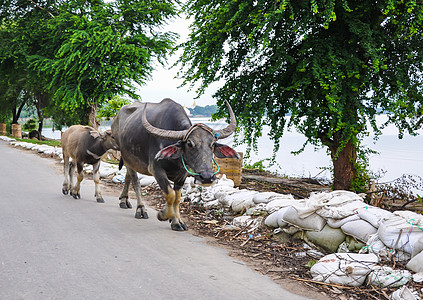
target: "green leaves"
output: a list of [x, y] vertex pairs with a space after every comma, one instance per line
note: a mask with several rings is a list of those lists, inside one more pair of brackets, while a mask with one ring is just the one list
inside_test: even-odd
[[[354, 141], [354, 147], [359, 148], [360, 138], [368, 132], [367, 120], [378, 133], [374, 117], [383, 108], [385, 112], [391, 112], [391, 120], [402, 130], [411, 131], [423, 122], [421, 115], [423, 52], [422, 9], [416, 9], [417, 1], [355, 1], [340, 0], [322, 1], [317, 0], [299, 1], [211, 1], [193, 0], [186, 3], [185, 10], [194, 19], [189, 40], [183, 45], [184, 52], [179, 61], [185, 83], [200, 83], [200, 94], [214, 81], [223, 80], [225, 85], [214, 95], [223, 108], [223, 100], [230, 100], [236, 114], [245, 140], [254, 148], [265, 124], [271, 127], [270, 134], [275, 143], [275, 154], [279, 146], [279, 140], [287, 126], [294, 126], [307, 137], [308, 142], [316, 146], [327, 145], [336, 157], [349, 141]], [[397, 108], [400, 102], [407, 103], [406, 107]], [[289, 124], [285, 120], [286, 114], [290, 114]]]
[[[7, 33], [9, 43], [2, 43], [2, 45], [10, 44], [10, 40], [18, 41], [19, 45], [14, 42], [11, 50], [5, 47], [0, 47], [0, 64], [7, 60], [13, 59], [16, 63], [16, 67], [32, 78], [40, 78], [27, 88], [32, 90], [41, 88], [48, 89], [51, 96], [50, 105], [56, 105], [68, 113], [80, 112], [101, 104], [116, 95], [126, 94], [134, 98], [140, 97], [135, 94], [135, 84], [142, 85], [150, 78], [153, 61], [157, 59], [162, 62], [166, 60], [166, 56], [173, 48], [176, 34], [169, 32], [161, 32], [161, 26], [177, 14], [177, 1], [136, 1], [128, 0], [107, 2], [99, 1], [38, 1], [36, 5], [29, 1], [12, 0], [0, 4], [0, 14], [1, 18], [0, 38]], [[16, 7], [16, 10], [9, 10], [8, 6]], [[58, 112], [52, 108], [45, 111]], [[87, 123], [82, 118], [80, 122]], [[61, 120], [66, 119], [60, 115]]]

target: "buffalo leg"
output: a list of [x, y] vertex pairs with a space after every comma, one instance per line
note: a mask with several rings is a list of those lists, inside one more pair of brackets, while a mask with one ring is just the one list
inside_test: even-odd
[[77, 181], [75, 185], [71, 191], [71, 194], [75, 199], [80, 198], [80, 183], [82, 182], [83, 178], [83, 164], [79, 162], [77, 162]]
[[125, 209], [132, 208], [132, 206], [128, 198], [128, 195], [129, 187], [131, 183], [131, 174], [130, 176], [129, 172], [126, 172], [124, 187], [122, 192], [119, 198], [120, 202], [119, 206], [121, 207], [119, 208]]
[[76, 166], [75, 162], [73, 161], [71, 161], [69, 165], [69, 183], [70, 195], [73, 196], [74, 184], [74, 177]]
[[140, 219], [145, 218], [143, 219], [148, 219], [148, 214], [144, 205], [141, 198], [141, 193], [139, 181], [137, 174], [135, 171], [127, 167], [127, 172], [129, 172], [133, 186], [134, 189], [136, 194], [137, 202], [137, 206], [135, 216], [135, 218]]
[[157, 217], [160, 221], [164, 221], [169, 219], [173, 219], [175, 214], [173, 204], [175, 200], [175, 191], [168, 186], [167, 187], [166, 192], [163, 192], [165, 200], [166, 200], [166, 205], [162, 210], [161, 209], [157, 215]]
[[99, 173], [100, 161], [96, 162], [98, 163], [93, 164], [93, 178], [95, 185], [95, 193], [96, 201], [99, 203], [104, 203], [104, 200], [101, 193], [100, 182], [100, 175]]
[[63, 157], [64, 161], [64, 180], [62, 189], [62, 193], [66, 196], [69, 192], [70, 188], [69, 178], [70, 174], [69, 172], [70, 166], [69, 157], [64, 155]]
[[183, 221], [180, 215], [180, 211], [181, 191], [181, 187], [179, 188], [175, 187], [175, 200], [173, 204], [173, 209], [175, 213], [173, 220], [172, 218], [171, 226], [172, 230], [180, 231], [184, 231], [189, 229]]

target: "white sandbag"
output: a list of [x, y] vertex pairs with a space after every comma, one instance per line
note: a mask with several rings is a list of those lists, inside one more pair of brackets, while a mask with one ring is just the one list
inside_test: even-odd
[[139, 181], [141, 186], [143, 187], [148, 186], [156, 182], [156, 178], [155, 180], [154, 176], [143, 176]]
[[266, 211], [270, 214], [284, 207], [288, 207], [294, 205], [296, 205], [302, 203], [303, 200], [287, 199], [282, 199], [278, 198], [276, 199], [275, 199], [266, 204]]
[[361, 218], [356, 214], [345, 218], [340, 219], [328, 218], [327, 219], [327, 224], [333, 228], [339, 228], [346, 223], [352, 221], [358, 220]]
[[405, 219], [410, 220], [410, 223], [414, 224], [412, 225], [419, 224], [423, 224], [423, 216], [422, 214], [418, 214], [414, 212], [405, 210], [403, 211], [396, 211], [395, 210], [394, 215], [400, 216]]
[[254, 195], [259, 192], [254, 191], [244, 190], [245, 191], [241, 191], [238, 193], [228, 196], [230, 198], [232, 198], [232, 201], [228, 200], [231, 202], [231, 208], [233, 212], [238, 213], [249, 208], [254, 206], [255, 204], [252, 199]]
[[1, 139], [5, 141], [11, 143], [9, 142], [17, 141], [15, 139], [7, 137], [8, 136], [0, 136], [0, 140]]
[[420, 298], [418, 294], [419, 293], [413, 293], [407, 286], [403, 286], [391, 294], [389, 299], [394, 300], [419, 300]]
[[241, 202], [247, 198], [251, 198], [250, 199], [252, 203], [252, 196], [258, 192], [242, 189], [244, 190], [237, 190], [236, 192], [232, 193], [227, 193], [225, 192], [222, 197], [217, 198], [221, 204], [223, 206], [230, 207], [232, 206], [232, 202], [236, 200]]
[[309, 230], [320, 231], [325, 226], [326, 222], [327, 221], [315, 213], [307, 216], [308, 217], [302, 218], [300, 217], [297, 211], [294, 207], [290, 206], [286, 210], [282, 217], [283, 221], [304, 230]]
[[379, 258], [383, 258], [387, 260], [391, 260], [394, 259], [398, 262], [402, 262], [409, 261], [411, 257], [409, 253], [399, 250], [390, 249], [380, 240], [377, 234], [373, 234], [368, 240], [366, 246], [361, 249], [359, 253], [372, 253], [377, 254]]
[[248, 198], [244, 199], [238, 199], [233, 201], [231, 205], [231, 208], [234, 213], [239, 213], [252, 207], [254, 207], [255, 203], [252, 200], [252, 198]]
[[286, 208], [282, 208], [277, 211], [274, 212], [266, 217], [265, 222], [264, 222], [266, 226], [274, 228], [283, 228], [287, 226], [288, 224], [282, 220], [282, 218], [285, 212], [288, 208], [289, 207], [284, 207]]
[[386, 210], [381, 209], [377, 207], [370, 206], [366, 206], [365, 208], [359, 210], [358, 212], [358, 216], [362, 219], [366, 221], [376, 228], [379, 228], [379, 226], [382, 220], [390, 217], [394, 214]]
[[219, 179], [218, 180], [216, 184], [214, 185], [227, 186], [233, 188], [234, 186], [234, 181], [232, 180], [227, 178], [226, 175], [227, 174], [223, 174], [221, 178]]
[[423, 272], [423, 251], [413, 257], [407, 264], [406, 267], [416, 273]]
[[282, 195], [274, 192], [261, 192], [257, 194], [253, 197], [253, 202], [257, 204], [262, 203], [267, 203], [271, 201], [273, 196]]
[[367, 275], [371, 272], [373, 267], [378, 263], [378, 257], [374, 254], [339, 253], [334, 253], [326, 256], [319, 260], [310, 270], [313, 280], [328, 283], [343, 284], [353, 286], [359, 286], [363, 284]]
[[[298, 212], [299, 216], [304, 217], [316, 212], [323, 210], [323, 212], [328, 209], [332, 207], [341, 206], [354, 201], [362, 201], [362, 198], [358, 195], [352, 192], [340, 190], [330, 192], [312, 193], [308, 199], [304, 199], [304, 202], [299, 205], [295, 205], [295, 207]], [[340, 219], [347, 216], [354, 214], [352, 213], [340, 216], [328, 214], [329, 215], [320, 215], [326, 218], [331, 217]]]
[[393, 288], [402, 286], [408, 283], [412, 278], [411, 273], [407, 270], [395, 270], [390, 267], [386, 266], [375, 266], [372, 272], [368, 275], [366, 280], [367, 284], [379, 287], [388, 287]]
[[316, 211], [316, 213], [325, 218], [343, 219], [344, 218], [352, 215], [357, 214], [358, 210], [359, 210], [367, 206], [367, 204], [362, 200], [356, 200], [338, 205], [327, 205]]
[[33, 144], [32, 150], [36, 150], [39, 153], [49, 152], [52, 153], [54, 152], [54, 147], [46, 145], [41, 145]]
[[342, 230], [345, 234], [350, 235], [359, 240], [364, 242], [365, 243], [367, 242], [370, 236], [376, 234], [377, 230], [375, 227], [374, 227], [369, 223], [365, 221], [360, 219], [361, 220], [357, 220], [349, 222], [348, 222], [341, 226]]
[[113, 164], [102, 162], [100, 164], [99, 172], [100, 178], [106, 178], [112, 175], [116, 174], [116, 173], [118, 170], [118, 166]]
[[[227, 185], [215, 185], [210, 188], [209, 192], [215, 195], [220, 192], [226, 193], [231, 192], [236, 192], [240, 190], [237, 188], [232, 187]], [[217, 199], [216, 196], [215, 198]]]
[[391, 217], [382, 221], [378, 230], [378, 235], [380, 239], [387, 247], [404, 251], [408, 253], [413, 257], [423, 250], [423, 216], [417, 214], [412, 212], [395, 212]]
[[346, 236], [340, 228], [336, 229], [331, 227], [326, 224], [321, 231], [306, 231], [305, 234], [306, 239], [304, 240], [308, 243], [310, 242], [313, 244], [322, 248], [330, 253], [336, 252], [340, 244], [345, 240]]
[[258, 204], [261, 203], [268, 203], [276, 198], [281, 199], [293, 199], [295, 198], [291, 195], [285, 195], [273, 192], [263, 192], [256, 195], [255, 195], [253, 199], [254, 203]]

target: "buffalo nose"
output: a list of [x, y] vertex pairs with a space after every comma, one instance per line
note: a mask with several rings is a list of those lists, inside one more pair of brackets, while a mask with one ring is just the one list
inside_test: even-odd
[[199, 174], [199, 178], [202, 183], [212, 183], [216, 178], [215, 174], [214, 174], [211, 172], [202, 172]]

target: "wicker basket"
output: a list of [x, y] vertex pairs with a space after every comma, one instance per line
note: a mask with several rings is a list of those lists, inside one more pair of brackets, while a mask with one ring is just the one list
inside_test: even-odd
[[7, 133], [6, 124], [4, 123], [0, 123], [0, 135], [7, 135]]
[[21, 126], [20, 124], [12, 124], [12, 136], [16, 138], [22, 139], [22, 135]]
[[[238, 152], [240, 159], [230, 158], [219, 158], [215, 157], [216, 162], [220, 166], [220, 170], [219, 174], [225, 174], [227, 178], [233, 180], [235, 186], [239, 186], [241, 184], [242, 174], [242, 170], [243, 154], [242, 152]], [[213, 169], [214, 169], [215, 172], [218, 168], [214, 165]]]

